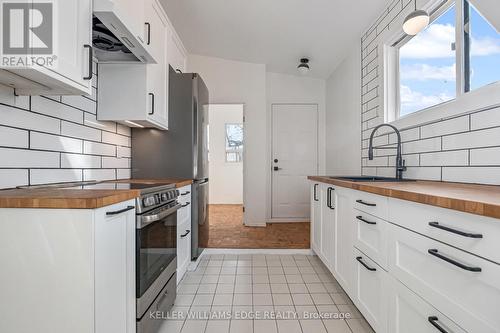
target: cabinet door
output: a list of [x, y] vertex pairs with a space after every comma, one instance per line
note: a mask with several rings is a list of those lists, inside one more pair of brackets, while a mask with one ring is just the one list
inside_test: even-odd
[[465, 333], [465, 331], [459, 327], [453, 322], [397, 280], [389, 276], [388, 279], [388, 333], [435, 333], [440, 332], [439, 327], [450, 333]]
[[173, 28], [171, 26], [168, 41], [169, 63], [175, 71], [179, 72], [186, 72], [186, 56], [184, 52], [184, 49]]
[[56, 33], [54, 42], [55, 50], [57, 57], [57, 67], [54, 69], [47, 68], [77, 83], [90, 90], [92, 70], [89, 62], [90, 58], [90, 50], [84, 45], [91, 45], [92, 23], [92, 0], [57, 0], [55, 3], [55, 9], [54, 13], [57, 17], [54, 21], [56, 24], [55, 29]]
[[186, 219], [186, 220], [178, 225], [177, 232], [177, 284], [181, 281], [187, 269], [188, 264], [189, 264], [191, 244], [191, 231], [190, 220]]
[[336, 237], [335, 235], [336, 229], [335, 225], [336, 221], [336, 192], [334, 187], [326, 185], [322, 185], [322, 199], [323, 197], [322, 213], [321, 246], [321, 252], [329, 268], [333, 271], [335, 263], [335, 243]]
[[168, 25], [164, 17], [162, 10], [156, 1], [149, 2], [146, 11], [148, 22], [151, 26], [151, 33], [146, 43], [150, 43], [154, 58], [157, 60], [157, 64], [151, 64], [147, 65], [147, 78], [148, 104], [147, 108], [148, 112], [148, 116], [151, 120], [164, 125], [166, 128], [168, 121], [168, 73], [167, 46], [166, 44], [168, 32]]
[[350, 192], [342, 188], [337, 188], [336, 224], [335, 258], [335, 267], [334, 269], [337, 280], [346, 291], [349, 292], [354, 288], [353, 280], [355, 267], [355, 261], [353, 261], [354, 228], [352, 199], [349, 194]]
[[[135, 216], [134, 201], [129, 201], [97, 210], [95, 216], [95, 317], [96, 333], [120, 332], [135, 333]], [[133, 207], [129, 211], [118, 213], [128, 207]]]
[[317, 253], [321, 251], [321, 234], [322, 212], [322, 204], [321, 206], [322, 198], [321, 196], [322, 192], [319, 183], [312, 183], [311, 188], [311, 249]]
[[355, 249], [355, 257], [351, 260], [355, 260], [356, 265], [355, 274], [355, 302], [358, 308], [363, 315], [376, 332], [386, 332], [387, 310], [387, 273], [360, 251]]

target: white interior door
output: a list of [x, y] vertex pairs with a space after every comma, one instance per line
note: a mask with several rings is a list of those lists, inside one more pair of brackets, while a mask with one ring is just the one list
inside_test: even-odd
[[309, 219], [310, 213], [309, 183], [306, 176], [318, 174], [318, 106], [311, 104], [274, 104], [272, 110], [272, 218], [279, 219]]

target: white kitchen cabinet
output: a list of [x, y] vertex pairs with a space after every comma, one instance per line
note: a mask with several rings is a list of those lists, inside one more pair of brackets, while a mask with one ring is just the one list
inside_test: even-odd
[[376, 262], [383, 268], [387, 269], [387, 222], [379, 218], [355, 209], [352, 216], [352, 221], [354, 221], [355, 235], [354, 245]]
[[[135, 333], [135, 217], [134, 200], [124, 202], [94, 210], [88, 209], [0, 209], [0, 240], [2, 247], [0, 254], [0, 263], [2, 270], [0, 277], [0, 293], [2, 294], [0, 332], [103, 333], [116, 332]], [[34, 309], [27, 320], [26, 313]]]
[[320, 251], [322, 258], [329, 269], [333, 270], [335, 266], [335, 252], [336, 230], [336, 209], [337, 203], [336, 199], [337, 195], [334, 187], [327, 184], [322, 184], [321, 188], [322, 206], [321, 241], [321, 249]]
[[[24, 67], [0, 67], [0, 83], [12, 87], [18, 95], [80, 95], [91, 94], [92, 74], [92, 51], [91, 47], [92, 23], [92, 0], [54, 0], [54, 18], [53, 22], [55, 33], [53, 37], [53, 55], [57, 58], [51, 67], [48, 63], [41, 65], [31, 65]], [[42, 56], [46, 59], [46, 55], [39, 55], [32, 52], [28, 55], [36, 57]]]
[[186, 73], [187, 52], [182, 42], [178, 36], [173, 28], [171, 28], [170, 33], [168, 38], [167, 47], [169, 52], [168, 55], [169, 63], [176, 72]]
[[335, 262], [334, 272], [337, 280], [343, 288], [347, 291], [353, 290], [354, 286], [354, 275], [356, 263], [354, 260], [353, 250], [355, 223], [353, 219], [352, 191], [344, 188], [338, 187], [336, 189], [336, 201], [337, 199], [336, 209], [335, 252], [334, 250]]
[[386, 332], [387, 316], [387, 273], [372, 260], [356, 248], [354, 260], [357, 262], [355, 272], [354, 302], [365, 318], [376, 332]]
[[443, 314], [431, 305], [425, 301], [393, 277], [388, 276], [388, 291], [387, 295], [388, 299], [388, 324], [387, 333], [435, 333], [440, 332], [439, 328], [443, 328], [445, 332], [454, 333], [464, 333], [466, 332]]
[[322, 204], [323, 200], [321, 188], [321, 184], [314, 182], [311, 185], [311, 247], [313, 251], [317, 253], [321, 251], [322, 219]]
[[177, 284], [181, 281], [191, 261], [191, 207], [192, 209], [191, 200], [191, 185], [188, 185], [179, 189], [180, 195], [178, 201], [182, 206], [178, 211], [177, 244]]
[[98, 110], [98, 119], [106, 121], [117, 121], [129, 126], [153, 127], [166, 130], [168, 126], [168, 104], [169, 74], [167, 46], [167, 40], [169, 33], [169, 27], [168, 20], [159, 2], [153, 1], [148, 8], [148, 15], [155, 18], [150, 20], [154, 26], [154, 34], [151, 30], [151, 44], [160, 45], [154, 48], [154, 53], [158, 58], [157, 64], [112, 64], [108, 63], [99, 65]]

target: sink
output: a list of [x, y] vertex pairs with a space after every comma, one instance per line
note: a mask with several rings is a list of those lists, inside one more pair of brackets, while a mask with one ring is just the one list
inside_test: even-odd
[[365, 176], [364, 176], [340, 176], [336, 177], [330, 177], [328, 178], [342, 180], [354, 182], [409, 182], [414, 181], [416, 180], [404, 179], [399, 179], [388, 177]]

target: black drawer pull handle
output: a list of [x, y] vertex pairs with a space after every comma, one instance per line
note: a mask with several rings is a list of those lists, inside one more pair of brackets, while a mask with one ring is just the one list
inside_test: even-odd
[[438, 317], [434, 316], [430, 316], [429, 318], [428, 316], [428, 320], [439, 332], [444, 333], [450, 333], [447, 331], [442, 327], [438, 324]]
[[125, 208], [117, 211], [107, 212], [106, 213], [107, 216], [111, 216], [120, 214], [126, 212], [130, 210], [135, 209], [135, 206], [129, 206]]
[[331, 187], [330, 186], [327, 190], [327, 207], [334, 211], [335, 207], [333, 207], [332, 200], [332, 196], [331, 194], [335, 189]]
[[377, 224], [376, 222], [372, 222], [365, 219], [361, 216], [357, 216], [356, 218], [361, 221], [367, 224], [371, 225], [375, 225]]
[[356, 202], [362, 204], [366, 206], [373, 207], [377, 206], [376, 205], [376, 204], [364, 202], [363, 200], [356, 200]]
[[191, 193], [190, 191], [185, 191], [187, 192], [181, 193], [181, 196], [183, 196], [187, 195]]
[[146, 25], [148, 29], [147, 38], [147, 45], [150, 45], [151, 43], [151, 24], [148, 22], [146, 22], [145, 25]]
[[439, 229], [443, 230], [459, 235], [470, 238], [479, 239], [483, 238], [483, 235], [481, 234], [477, 234], [465, 232], [455, 229], [442, 225], [441, 225], [437, 222], [429, 222], [429, 226]]
[[184, 208], [190, 205], [190, 202], [186, 202], [188, 203], [182, 205], [181, 208]]
[[90, 45], [86, 44], [85, 43], [84, 48], [86, 48], [89, 50], [88, 69], [88, 76], [87, 76], [82, 79], [87, 80], [92, 80], [93, 76], [93, 47]]
[[362, 259], [364, 259], [360, 256], [355, 258], [357, 259], [356, 260], [364, 266], [364, 267], [370, 271], [376, 271], [376, 268], [369, 267]]
[[472, 272], [480, 272], [483, 270], [479, 267], [471, 267], [463, 264], [457, 261], [447, 257], [439, 253], [440, 252], [436, 249], [429, 249], [428, 252], [429, 254], [456, 266], [464, 270]]
[[155, 111], [155, 95], [154, 93], [150, 93], [147, 95], [151, 96], [151, 112], [148, 113], [148, 115], [154, 115]]
[[184, 238], [188, 235], [190, 234], [188, 233], [192, 232], [190, 230], [186, 230], [186, 231], [187, 232], [179, 237]]
[[314, 184], [314, 188], [313, 197], [314, 201], [316, 201], [316, 202], [320, 200], [317, 197], [317, 186], [318, 188], [319, 184]]

